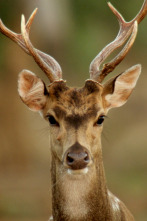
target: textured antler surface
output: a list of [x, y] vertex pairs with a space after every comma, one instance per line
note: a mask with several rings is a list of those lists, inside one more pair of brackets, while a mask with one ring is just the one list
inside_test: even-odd
[[35, 48], [33, 46], [29, 38], [29, 33], [32, 23], [37, 12], [37, 9], [35, 9], [31, 15], [27, 23], [25, 25], [25, 18], [26, 17], [22, 16], [21, 27], [21, 34], [16, 34], [18, 33], [13, 32], [5, 26], [1, 20], [0, 21], [0, 31], [6, 36], [18, 44], [27, 54], [31, 55], [39, 66], [45, 73], [51, 82], [62, 79], [62, 71], [60, 66], [56, 60], [52, 57], [51, 56], [46, 54]]
[[[114, 41], [113, 41], [109, 44], [103, 48], [103, 49], [94, 59], [91, 63], [90, 66], [90, 78], [97, 81], [101, 83], [106, 76], [111, 72], [112, 72], [117, 65], [123, 60], [129, 51], [133, 44], [135, 40], [137, 33], [137, 24], [141, 22], [146, 15], [147, 13], [147, 0], [145, 0], [143, 5], [140, 11], [136, 17], [131, 21], [130, 22], [126, 22], [120, 13], [109, 3], [108, 4], [113, 13], [115, 14], [119, 22], [120, 28], [119, 32], [117, 36]], [[125, 46], [122, 50], [113, 60], [108, 63], [104, 64], [102, 68], [100, 70], [100, 66], [112, 52], [123, 45], [129, 37], [131, 37], [130, 38]]]

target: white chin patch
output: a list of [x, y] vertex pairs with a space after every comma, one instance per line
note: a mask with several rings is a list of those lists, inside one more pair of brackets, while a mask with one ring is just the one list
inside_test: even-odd
[[80, 175], [87, 174], [88, 173], [88, 169], [86, 166], [86, 168], [78, 170], [74, 170], [70, 169], [67, 170], [67, 173], [71, 175]]

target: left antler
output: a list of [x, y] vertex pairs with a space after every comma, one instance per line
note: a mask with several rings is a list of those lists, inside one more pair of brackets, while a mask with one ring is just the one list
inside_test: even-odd
[[31, 25], [37, 12], [37, 9], [35, 9], [31, 15], [27, 23], [25, 25], [25, 18], [22, 14], [21, 27], [21, 34], [19, 34], [15, 33], [10, 30], [3, 24], [1, 20], [0, 21], [0, 31], [6, 36], [18, 44], [27, 54], [31, 55], [39, 66], [45, 73], [51, 82], [62, 79], [62, 71], [60, 66], [56, 60], [52, 57], [51, 56], [46, 54], [35, 48], [33, 46], [29, 38], [29, 33]]
[[[90, 66], [90, 78], [97, 81], [101, 83], [108, 74], [113, 71], [118, 64], [123, 60], [129, 51], [133, 44], [135, 40], [137, 33], [137, 27], [139, 23], [143, 20], [147, 13], [147, 0], [145, 0], [143, 5], [140, 11], [136, 17], [131, 21], [130, 22], [126, 22], [120, 13], [109, 3], [108, 4], [113, 13], [115, 14], [118, 20], [120, 25], [120, 29], [118, 34], [114, 41], [113, 41], [109, 44], [103, 48], [103, 49], [94, 59], [91, 63]], [[122, 50], [114, 59], [107, 63], [103, 65], [102, 69], [100, 69], [100, 66], [112, 52], [123, 45], [129, 37], [131, 37], [130, 38], [123, 49]]]

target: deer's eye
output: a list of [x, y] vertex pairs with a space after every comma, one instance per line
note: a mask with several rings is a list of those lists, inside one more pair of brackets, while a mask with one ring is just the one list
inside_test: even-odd
[[50, 115], [48, 116], [47, 117], [50, 124], [51, 125], [55, 126], [59, 126], [59, 124], [53, 116]]
[[96, 125], [102, 125], [103, 122], [105, 117], [104, 115], [103, 115], [99, 117], [96, 123]]

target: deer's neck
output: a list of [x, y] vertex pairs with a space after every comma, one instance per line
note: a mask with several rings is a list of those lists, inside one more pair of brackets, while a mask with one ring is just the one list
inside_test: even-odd
[[102, 159], [97, 159], [94, 166], [88, 174], [82, 175], [73, 175], [67, 174], [62, 171], [62, 166], [58, 164], [58, 162], [55, 163], [54, 159], [52, 159], [52, 182], [53, 188], [52, 192], [53, 216], [55, 221], [70, 221], [68, 220], [74, 221], [78, 220], [79, 221], [86, 221], [84, 220], [93, 221], [99, 220], [102, 221], [110, 221], [112, 216], [106, 184], [104, 170], [103, 166]]

